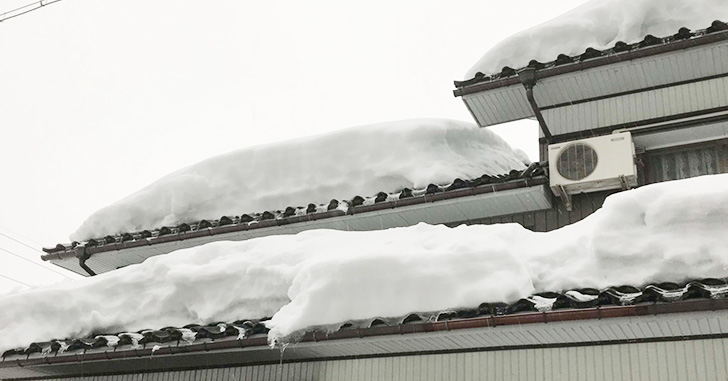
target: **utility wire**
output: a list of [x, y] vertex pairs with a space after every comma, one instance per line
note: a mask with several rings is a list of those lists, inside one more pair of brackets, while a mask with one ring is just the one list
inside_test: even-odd
[[[32, 244], [36, 247], [41, 247], [42, 245], [43, 244], [39, 243], [31, 238], [23, 235], [12, 230], [4, 226], [0, 226], [0, 230], [4, 230], [8, 233], [5, 234], [11, 234], [27, 242]], [[34, 250], [38, 251], [37, 249]]]
[[30, 287], [32, 287], [32, 286], [28, 284], [13, 278], [0, 274], [0, 277], [17, 283]]
[[36, 2], [28, 4], [0, 14], [0, 22], [2, 22], [25, 14], [41, 8], [48, 5], [61, 1], [62, 0], [41, 0]]
[[0, 248], [1, 251], [8, 253], [14, 256], [33, 264], [42, 268], [46, 270], [51, 271], [62, 276], [63, 276], [68, 279], [72, 279], [71, 277], [56, 270], [42, 265], [20, 255], [3, 248]]
[[43, 252], [35, 247], [29, 245], [19, 240], [1, 232], [0, 231], [0, 236], [3, 236], [11, 240], [24, 246], [40, 253], [43, 254]]

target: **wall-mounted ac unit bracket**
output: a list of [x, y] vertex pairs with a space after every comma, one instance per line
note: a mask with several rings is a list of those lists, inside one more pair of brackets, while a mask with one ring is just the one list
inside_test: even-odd
[[619, 178], [622, 189], [623, 190], [627, 190], [632, 188], [626, 177], [624, 175], [620, 175]]

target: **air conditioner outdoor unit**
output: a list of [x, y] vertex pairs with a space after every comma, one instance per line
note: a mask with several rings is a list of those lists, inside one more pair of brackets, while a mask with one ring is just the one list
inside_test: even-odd
[[628, 189], [637, 186], [637, 172], [634, 160], [635, 150], [630, 132], [620, 132], [608, 135], [557, 144], [551, 144], [548, 148], [550, 187], [555, 194], [567, 201], [568, 195], [612, 189]]

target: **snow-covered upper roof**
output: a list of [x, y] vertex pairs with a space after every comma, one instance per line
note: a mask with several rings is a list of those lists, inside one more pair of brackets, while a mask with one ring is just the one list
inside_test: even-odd
[[485, 174], [497, 175], [524, 168], [524, 155], [515, 151], [503, 140], [494, 133], [467, 122], [433, 119], [419, 119], [348, 128], [327, 134], [261, 146], [246, 148], [211, 158], [168, 175], [133, 194], [92, 214], [71, 236], [72, 240], [79, 241], [122, 233], [139, 231], [229, 215], [278, 210], [310, 204], [328, 203], [332, 199], [349, 199], [356, 195], [374, 195], [380, 192], [397, 192], [405, 188], [425, 188], [429, 183], [446, 184], [457, 178], [472, 179]]
[[572, 10], [551, 20], [508, 37], [486, 52], [480, 60], [467, 71], [465, 79], [474, 78], [477, 73], [490, 74], [499, 73], [504, 67], [517, 68], [525, 67], [530, 61], [547, 62], [555, 60], [559, 54], [572, 56], [583, 53], [588, 47], [598, 50], [610, 48], [618, 42], [632, 43], [640, 41], [647, 35], [662, 36], [672, 35], [682, 27], [695, 30], [705, 28], [715, 20], [728, 20], [728, 3], [724, 0], [592, 0]]
[[[315, 327], [337, 327], [345, 321], [403, 316], [412, 312], [441, 311], [478, 306], [485, 302], [513, 302], [537, 293], [587, 288], [604, 289], [627, 284], [639, 286], [655, 282], [684, 282], [691, 279], [724, 278], [728, 273], [728, 243], [723, 237], [728, 228], [728, 175], [715, 175], [645, 186], [610, 196], [599, 211], [577, 223], [549, 233], [534, 233], [517, 224], [461, 226], [456, 228], [426, 225], [372, 232], [309, 231], [289, 236], [273, 236], [238, 242], [218, 242], [153, 258], [139, 264], [91, 278], [33, 290], [0, 298], [0, 350], [58, 337], [83, 337], [95, 332], [135, 331], [148, 328], [272, 317], [266, 324], [270, 341], [286, 340], [290, 335]], [[571, 293], [571, 299], [580, 300], [581, 296]]]

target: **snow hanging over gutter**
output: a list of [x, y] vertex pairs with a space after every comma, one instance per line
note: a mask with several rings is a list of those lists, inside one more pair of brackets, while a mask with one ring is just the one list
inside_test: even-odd
[[75, 241], [208, 219], [217, 219], [223, 216], [283, 209], [289, 206], [304, 206], [310, 203], [327, 203], [332, 199], [350, 199], [357, 195], [370, 196], [381, 192], [396, 192], [406, 188], [425, 188], [429, 183], [446, 184], [457, 178], [467, 179], [507, 173], [514, 169], [524, 169], [524, 154], [515, 152], [501, 137], [472, 123], [439, 119], [417, 119], [348, 128], [326, 134], [260, 146], [245, 148], [205, 160], [164, 177], [131, 195], [92, 214], [70, 238]]
[[588, 46], [598, 50], [610, 48], [617, 42], [633, 43], [641, 40], [649, 34], [659, 37], [674, 35], [682, 26], [693, 30], [707, 28], [715, 19], [728, 20], [728, 0], [590, 0], [584, 4], [551, 20], [508, 37], [486, 52], [483, 56], [465, 75], [465, 79], [473, 78], [479, 72], [487, 75], [499, 72], [506, 66], [517, 69], [526, 66], [532, 59], [543, 63], [555, 60], [560, 53], [569, 56], [582, 54]]
[[653, 282], [676, 282], [728, 275], [728, 173], [650, 185], [609, 196], [602, 208], [582, 221], [549, 233], [534, 233], [517, 224], [460, 226], [456, 228], [421, 224], [413, 227], [367, 232], [315, 230], [288, 236], [274, 236], [234, 242], [217, 242], [148, 259], [144, 262], [91, 278], [32, 290], [0, 298], [0, 351], [54, 338], [82, 337], [101, 332], [120, 332], [268, 317], [269, 341], [282, 342], [311, 327], [337, 327], [348, 320], [399, 317], [415, 312], [433, 312], [477, 306], [485, 302], [513, 302], [537, 292], [570, 290], [588, 287], [600, 289], [623, 285], [643, 286]]

